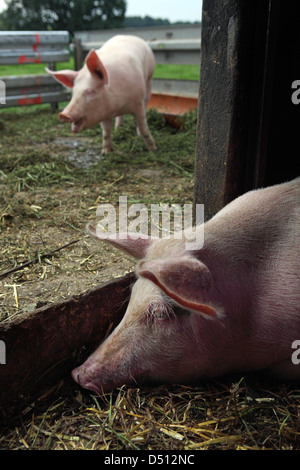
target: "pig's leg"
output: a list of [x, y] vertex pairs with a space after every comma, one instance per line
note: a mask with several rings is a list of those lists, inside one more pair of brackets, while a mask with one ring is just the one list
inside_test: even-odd
[[101, 121], [102, 135], [102, 155], [108, 154], [109, 152], [113, 150], [112, 139], [112, 127], [113, 123], [111, 118], [110, 120], [106, 120], [102, 122]]
[[148, 149], [151, 150], [156, 150], [157, 147], [149, 129], [148, 126], [146, 118], [146, 111], [144, 103], [142, 103], [140, 107], [136, 110], [135, 115], [136, 123], [137, 121], [138, 132], [143, 138]]
[[145, 109], [147, 105], [149, 100], [150, 100], [152, 92], [152, 77], [150, 77], [147, 82], [146, 87], [145, 104]]
[[123, 116], [118, 116], [115, 121], [115, 129], [116, 129], [122, 125], [123, 121]]

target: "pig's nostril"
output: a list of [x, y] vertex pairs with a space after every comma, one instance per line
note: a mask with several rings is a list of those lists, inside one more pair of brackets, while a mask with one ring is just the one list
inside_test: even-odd
[[81, 385], [80, 380], [80, 370], [76, 369], [74, 369], [71, 374], [74, 381], [80, 385]]
[[63, 113], [59, 113], [58, 116], [61, 122], [73, 122], [73, 118], [70, 116]]

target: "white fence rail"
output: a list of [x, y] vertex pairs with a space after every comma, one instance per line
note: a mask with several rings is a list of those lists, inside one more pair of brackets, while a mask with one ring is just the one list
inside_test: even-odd
[[56, 104], [57, 103], [68, 100], [70, 96], [70, 92], [64, 87], [54, 80], [50, 75], [43, 74], [33, 75], [12, 76], [0, 78], [6, 84], [6, 91], [5, 104], [0, 105], [0, 109], [4, 107], [22, 106], [35, 104], [50, 103]]
[[200, 64], [201, 32], [200, 25], [195, 25], [187, 26], [177, 25], [179, 26], [143, 28], [132, 28], [96, 31], [89, 31], [75, 32], [74, 48], [75, 62], [75, 68], [79, 69], [88, 51], [93, 48], [98, 49], [111, 37], [117, 34], [136, 35], [146, 40], [151, 47], [155, 55], [156, 63], [163, 64], [167, 63], [182, 64]]
[[[67, 31], [57, 31], [53, 32], [43, 31], [32, 32], [26, 31], [6, 31], [0, 33], [0, 70], [2, 65], [20, 65], [41, 63], [48, 64], [48, 67], [55, 70], [56, 63], [69, 60], [70, 54], [68, 49], [69, 43], [69, 35]], [[0, 109], [7, 107], [46, 103], [56, 104], [69, 98], [70, 94], [62, 85], [54, 81], [53, 78], [45, 74], [38, 74], [40, 75], [2, 76], [0, 79], [5, 88], [5, 96], [1, 98]]]
[[[163, 39], [159, 40], [153, 40], [148, 42], [154, 53], [157, 64], [180, 64], [189, 65], [200, 64], [200, 39], [192, 39], [174, 40]], [[105, 41], [83, 42], [79, 40], [74, 44], [74, 52], [77, 58], [76, 68], [80, 69], [80, 64], [82, 64], [84, 58], [91, 49], [98, 49], [103, 45]]]

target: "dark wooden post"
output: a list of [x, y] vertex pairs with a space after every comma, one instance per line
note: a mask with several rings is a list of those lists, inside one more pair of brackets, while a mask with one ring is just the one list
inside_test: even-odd
[[[49, 105], [51, 106], [51, 110], [54, 114], [55, 113], [58, 111], [58, 107], [59, 103], [57, 102], [53, 102]], [[49, 70], [56, 71], [56, 63], [54, 62], [52, 62], [48, 64], [48, 66]]]
[[195, 171], [194, 205], [204, 203], [206, 220], [211, 217], [226, 204], [236, 197], [248, 190], [285, 181], [298, 175], [299, 157], [300, 107], [292, 103], [292, 82], [300, 78], [300, 30], [299, 26], [300, 2], [277, 0], [203, 0], [200, 81]]
[[[246, 182], [246, 174], [249, 168], [247, 145], [249, 134], [249, 127], [254, 114], [259, 110], [253, 110], [253, 78], [254, 66], [256, 75], [262, 82], [264, 67], [265, 46], [262, 50], [257, 49], [256, 39], [259, 35], [266, 45], [269, 1], [265, 0], [242, 1], [238, 0], [203, 0], [201, 52], [200, 86], [198, 116], [194, 203], [205, 203], [205, 219], [212, 216], [227, 203], [245, 190]], [[257, 107], [260, 104], [262, 89], [257, 89]]]
[[73, 42], [74, 48], [74, 66], [75, 70], [80, 70], [82, 67], [83, 63], [83, 59], [82, 42], [80, 38], [75, 38]]

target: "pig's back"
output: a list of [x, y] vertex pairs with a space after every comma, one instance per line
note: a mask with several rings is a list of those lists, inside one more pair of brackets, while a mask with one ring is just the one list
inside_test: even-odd
[[116, 35], [109, 39], [101, 48], [97, 50], [97, 53], [105, 65], [109, 69], [118, 70], [118, 72], [128, 71], [128, 65], [133, 69], [142, 71], [145, 79], [153, 75], [155, 64], [154, 55], [149, 45], [142, 39], [136, 36], [126, 35]]
[[[236, 271], [244, 281], [244, 293], [248, 300], [247, 304], [252, 307], [249, 312], [251, 319], [249, 324], [252, 338], [259, 354], [266, 357], [278, 354], [279, 358], [290, 354], [292, 342], [296, 339], [300, 339], [300, 279], [299, 275], [300, 253], [300, 177], [290, 182], [250, 193], [232, 203], [232, 223], [236, 230], [232, 237], [237, 242], [232, 244], [233, 250], [230, 257], [236, 257]], [[231, 214], [227, 206], [227, 215]]]

